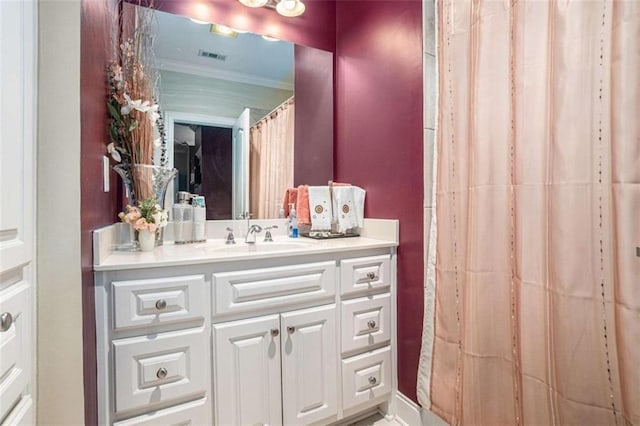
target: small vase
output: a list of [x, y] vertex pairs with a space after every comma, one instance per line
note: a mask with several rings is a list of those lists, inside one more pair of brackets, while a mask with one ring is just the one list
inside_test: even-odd
[[140, 250], [144, 252], [153, 251], [154, 247], [155, 247], [156, 233], [145, 229], [138, 231], [138, 239]]

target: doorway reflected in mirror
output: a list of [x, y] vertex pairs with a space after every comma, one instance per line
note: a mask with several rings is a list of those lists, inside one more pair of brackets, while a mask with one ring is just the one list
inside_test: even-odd
[[207, 218], [217, 220], [232, 218], [232, 128], [174, 122], [174, 165], [180, 171], [174, 183], [174, 192], [184, 191], [205, 196], [207, 209]]

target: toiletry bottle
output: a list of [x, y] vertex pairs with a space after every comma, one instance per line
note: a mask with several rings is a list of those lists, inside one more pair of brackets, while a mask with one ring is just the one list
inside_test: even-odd
[[193, 207], [190, 203], [191, 199], [191, 193], [184, 191], [179, 191], [177, 195], [177, 201], [173, 206], [174, 240], [175, 244], [183, 244], [190, 243], [193, 238]]
[[206, 241], [206, 213], [205, 200], [204, 196], [195, 195], [192, 199], [193, 210], [193, 242], [202, 242]]
[[292, 238], [298, 238], [298, 224], [296, 214], [295, 206], [293, 204], [290, 213], [290, 232], [289, 236]]

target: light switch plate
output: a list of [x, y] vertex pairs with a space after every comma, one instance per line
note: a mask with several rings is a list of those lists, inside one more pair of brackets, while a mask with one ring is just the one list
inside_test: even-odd
[[103, 167], [103, 191], [105, 192], [109, 192], [110, 190], [110, 162], [108, 157], [103, 155], [102, 159]]

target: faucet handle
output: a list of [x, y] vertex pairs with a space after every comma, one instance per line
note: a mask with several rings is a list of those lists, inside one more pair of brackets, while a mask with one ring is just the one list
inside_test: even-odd
[[229, 227], [228, 227], [225, 229], [229, 232], [228, 233], [225, 244], [236, 244], [233, 232], [233, 229]]
[[264, 242], [273, 242], [273, 240], [272, 235], [270, 230], [273, 229], [277, 229], [278, 227], [277, 225], [273, 225], [265, 228], [265, 235]]

